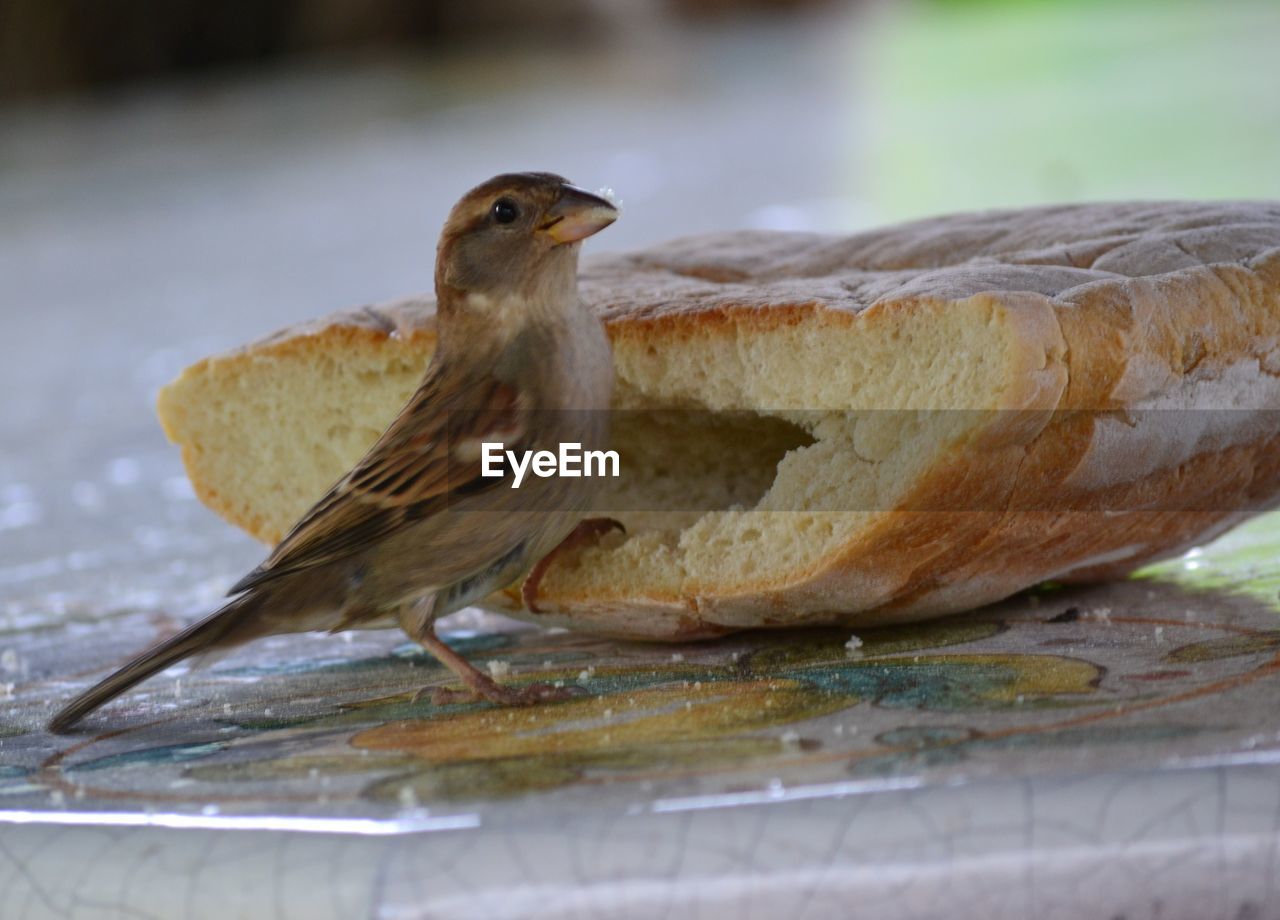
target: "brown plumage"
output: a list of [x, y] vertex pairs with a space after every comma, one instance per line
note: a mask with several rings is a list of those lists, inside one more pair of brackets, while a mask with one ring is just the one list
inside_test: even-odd
[[438, 342], [436, 355], [417, 391], [368, 453], [305, 514], [263, 563], [233, 586], [234, 599], [215, 613], [141, 655], [67, 704], [49, 723], [60, 732], [126, 689], [191, 655], [278, 633], [398, 624], [461, 678], [473, 693], [496, 702], [518, 704], [559, 695], [542, 684], [512, 691], [476, 670], [434, 636], [434, 620], [518, 579], [571, 533], [588, 503], [592, 479], [527, 477], [517, 490], [507, 478], [482, 477], [480, 443], [500, 441], [507, 450], [556, 450], [561, 442], [579, 442], [585, 450], [604, 448], [613, 369], [603, 326], [577, 298], [578, 242], [611, 223], [618, 214], [611, 203], [544, 172], [498, 175], [467, 193], [449, 214], [437, 251]]

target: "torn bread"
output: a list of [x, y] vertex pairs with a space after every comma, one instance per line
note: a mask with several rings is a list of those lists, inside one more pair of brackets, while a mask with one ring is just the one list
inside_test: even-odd
[[[868, 625], [946, 614], [995, 601], [1041, 581], [1112, 578], [1207, 539], [1280, 498], [1280, 385], [1280, 202], [1088, 204], [957, 215], [844, 237], [754, 231], [688, 239], [638, 253], [590, 259], [583, 270], [582, 293], [608, 323], [618, 378], [614, 439], [631, 474], [611, 486], [629, 533], [556, 559], [541, 584], [540, 616], [521, 611], [515, 590], [490, 597], [491, 606], [543, 622], [631, 637], [688, 640], [746, 628], [820, 624]], [[415, 388], [434, 344], [432, 303], [413, 299], [329, 316], [197, 364], [161, 391], [159, 413], [203, 502], [261, 540], [271, 543], [368, 448]]]

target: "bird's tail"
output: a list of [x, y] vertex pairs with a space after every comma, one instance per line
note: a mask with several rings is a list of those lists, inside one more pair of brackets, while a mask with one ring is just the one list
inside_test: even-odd
[[118, 695], [157, 673], [194, 654], [223, 646], [238, 644], [259, 634], [252, 623], [268, 598], [268, 592], [258, 591], [248, 593], [231, 601], [216, 612], [188, 627], [181, 632], [143, 652], [127, 664], [68, 703], [48, 723], [49, 730], [56, 733], [64, 732], [86, 715]]

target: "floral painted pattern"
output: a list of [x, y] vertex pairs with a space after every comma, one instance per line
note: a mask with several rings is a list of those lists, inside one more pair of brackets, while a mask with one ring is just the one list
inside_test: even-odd
[[[679, 647], [622, 643], [492, 620], [479, 631], [452, 633], [450, 643], [475, 660], [504, 662], [512, 682], [551, 681], [579, 688], [573, 699], [524, 709], [499, 709], [486, 704], [435, 706], [420, 688], [450, 683], [447, 672], [397, 633], [283, 637], [259, 643], [210, 668], [158, 678], [96, 717], [82, 735], [52, 739], [38, 726], [70, 688], [60, 680], [70, 662], [84, 662], [76, 680], [87, 682], [117, 662], [101, 660], [92, 630], [10, 636], [29, 676], [11, 690], [0, 727], [0, 807], [150, 808], [392, 817], [404, 811], [566, 796], [650, 799], [842, 780], [934, 782], [1055, 770], [1148, 767], [1177, 760], [1235, 755], [1280, 727], [1273, 702], [1280, 695], [1279, 518], [1261, 519], [1201, 551], [1119, 584], [1072, 590], [1045, 587], [968, 615], [892, 628], [749, 634]], [[114, 619], [112, 648], [127, 650], [150, 641], [164, 625], [140, 614]]]

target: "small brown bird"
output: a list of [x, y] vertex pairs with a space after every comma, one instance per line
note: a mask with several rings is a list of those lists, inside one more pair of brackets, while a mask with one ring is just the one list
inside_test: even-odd
[[[264, 562], [232, 587], [234, 598], [225, 607], [152, 648], [67, 704], [50, 722], [50, 730], [63, 731], [108, 700], [186, 657], [278, 633], [399, 625], [459, 677], [475, 696], [503, 704], [522, 704], [564, 695], [543, 684], [516, 690], [498, 684], [442, 642], [434, 632], [435, 620], [517, 580], [563, 543], [569, 545], [609, 525], [581, 519], [590, 497], [592, 478], [526, 477], [517, 490], [510, 476], [486, 475], [482, 444], [496, 442], [513, 451], [556, 450], [561, 443], [576, 442], [584, 449], [604, 449], [613, 377], [610, 348], [601, 323], [579, 299], [577, 285], [578, 242], [611, 224], [619, 214], [612, 203], [544, 172], [500, 175], [469, 191], [449, 214], [438, 246], [435, 277], [438, 337], [436, 354], [418, 389], [369, 452], [305, 514]], [[540, 566], [525, 579], [524, 597], [533, 607]]]

